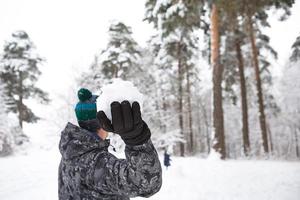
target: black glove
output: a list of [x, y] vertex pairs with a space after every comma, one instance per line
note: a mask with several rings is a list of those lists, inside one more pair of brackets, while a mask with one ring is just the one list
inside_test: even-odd
[[92, 120], [78, 121], [79, 126], [82, 128], [87, 130], [91, 132], [97, 132], [97, 130], [101, 128], [99, 121], [96, 119], [94, 119]]
[[102, 128], [107, 131], [116, 133], [120, 135], [124, 142], [128, 145], [139, 145], [144, 143], [151, 137], [151, 133], [146, 123], [142, 120], [141, 116], [140, 107], [138, 102], [133, 102], [132, 107], [128, 101], [124, 101], [120, 104], [119, 102], [114, 102], [111, 104], [112, 124], [103, 111], [100, 111], [96, 114]]

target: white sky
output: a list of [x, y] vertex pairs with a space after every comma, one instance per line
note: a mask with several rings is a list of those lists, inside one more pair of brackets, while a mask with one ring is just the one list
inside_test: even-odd
[[292, 14], [288, 19], [288, 20], [281, 22], [278, 21], [278, 17], [274, 17], [280, 13], [273, 13], [273, 17], [270, 17], [269, 20], [271, 27], [264, 30], [264, 33], [270, 36], [270, 43], [273, 48], [278, 52], [278, 59], [274, 67], [279, 68], [275, 70], [278, 71], [282, 70], [284, 66], [288, 61], [289, 58], [291, 54], [291, 47], [294, 42], [295, 42], [296, 38], [296, 37], [300, 35], [300, 0], [295, 0], [295, 4], [291, 10]]
[[88, 68], [92, 61], [94, 56], [100, 49], [105, 47], [107, 39], [107, 32], [110, 20], [121, 20], [128, 25], [132, 26], [135, 38], [141, 45], [145, 45], [145, 41], [151, 36], [152, 26], [142, 21], [144, 14], [144, 0], [109, 0], [105, 1], [95, 0], [0, 0], [0, 47], [2, 48], [4, 40], [8, 39], [13, 31], [18, 30], [25, 30], [29, 35], [37, 47], [38, 53], [47, 60], [42, 70], [43, 74], [39, 83], [43, 88], [49, 91], [61, 91], [70, 85], [73, 77], [72, 69], [76, 68], [75, 74]]
[[[37, 47], [39, 54], [47, 59], [42, 70], [43, 74], [39, 83], [42, 88], [50, 92], [60, 92], [68, 88], [72, 83], [74, 74], [87, 69], [92, 61], [94, 56], [100, 49], [105, 47], [107, 39], [107, 33], [109, 22], [114, 19], [121, 20], [128, 25], [132, 26], [134, 34], [134, 38], [143, 46], [152, 33], [152, 26], [142, 21], [144, 14], [144, 0], [63, 0], [0, 0], [0, 49], [3, 45], [3, 41], [10, 37], [11, 33], [16, 30], [25, 30], [29, 35]], [[286, 22], [279, 22], [274, 18], [270, 19], [272, 28], [265, 31], [271, 38], [271, 44], [279, 54], [279, 59], [276, 66], [283, 66], [291, 52], [290, 48], [292, 43], [300, 32], [300, 0], [295, 0], [296, 4], [292, 10], [292, 15]]]

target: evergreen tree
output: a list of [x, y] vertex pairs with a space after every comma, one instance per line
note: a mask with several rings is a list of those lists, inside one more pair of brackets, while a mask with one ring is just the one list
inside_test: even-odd
[[[222, 51], [222, 65], [224, 66], [225, 96], [229, 97], [235, 107], [238, 106], [237, 102], [240, 98], [240, 107], [242, 115], [242, 136], [244, 155], [248, 155], [250, 150], [249, 130], [248, 115], [248, 105], [246, 81], [245, 72], [245, 62], [244, 53], [242, 48], [245, 43], [245, 35], [242, 30], [241, 24], [241, 20], [239, 20], [240, 13], [239, 10], [240, 3], [237, 1], [230, 1], [222, 5], [224, 12], [223, 11], [222, 27], [224, 36], [226, 33], [225, 48], [223, 53]], [[240, 87], [240, 95], [238, 95], [238, 80]]]
[[102, 74], [104, 77], [109, 79], [114, 78], [121, 78], [126, 80], [130, 77], [132, 77], [134, 72], [133, 68], [137, 68], [140, 60], [141, 50], [136, 41], [132, 37], [132, 32], [131, 27], [127, 26], [121, 22], [115, 22], [111, 24], [108, 32], [109, 36], [109, 41], [106, 48], [100, 54], [97, 59], [96, 67], [100, 66], [100, 70], [95, 69], [97, 73], [97, 75]]
[[[280, 108], [282, 108], [282, 112], [280, 113], [280, 117], [274, 124], [279, 131], [279, 137], [277, 146], [278, 152], [282, 154], [284, 152], [290, 158], [300, 158], [300, 94], [300, 74], [299, 61], [296, 57], [292, 58], [295, 54], [295, 45], [292, 45], [291, 62], [286, 65], [283, 71], [282, 78], [279, 84], [280, 94], [282, 98], [280, 102], [281, 103]], [[285, 152], [288, 151], [288, 153]]]
[[35, 47], [33, 43], [30, 39], [27, 33], [23, 31], [17, 31], [12, 34], [12, 38], [5, 43], [4, 47], [4, 51], [1, 57], [0, 64], [1, 62], [1, 70], [0, 77], [3, 81], [5, 90], [5, 94], [8, 98], [9, 103], [8, 110], [17, 113], [20, 127], [22, 128], [23, 122], [34, 123], [39, 119], [25, 103], [24, 100], [31, 98], [34, 99], [38, 99], [42, 103], [48, 103], [49, 101], [48, 95], [44, 91], [37, 87], [36, 88], [36, 83], [41, 72], [40, 73], [39, 67], [43, 60], [40, 56], [36, 54]]
[[222, 89], [223, 71], [223, 67], [220, 62], [220, 38], [219, 13], [219, 9], [218, 5], [215, 1], [212, 5], [211, 16], [211, 64], [213, 71], [213, 110], [213, 149], [221, 155], [221, 159], [225, 159], [226, 155], [225, 144], [224, 121], [223, 111], [222, 96]]
[[257, 39], [259, 36], [259, 29], [257, 21], [259, 21], [262, 26], [269, 26], [267, 21], [268, 17], [266, 10], [272, 7], [285, 10], [284, 14], [281, 18], [282, 20], [286, 18], [290, 13], [289, 9], [295, 1], [291, 0], [270, 0], [264, 1], [254, 0], [256, 1], [245, 0], [243, 10], [244, 15], [249, 34], [248, 36], [250, 41], [252, 52], [252, 57], [255, 73], [256, 84], [258, 101], [259, 111], [259, 118], [261, 130], [263, 147], [265, 153], [269, 153], [269, 145], [267, 129], [267, 125], [265, 113], [265, 103], [261, 77], [261, 73], [259, 56], [260, 54], [259, 49], [259, 45]]
[[13, 148], [13, 137], [10, 131], [9, 122], [8, 116], [7, 107], [4, 91], [3, 84], [0, 79], [0, 108], [1, 106], [0, 113], [0, 119], [1, 117], [0, 126], [0, 156], [4, 156], [9, 154], [12, 152]]
[[292, 55], [290, 57], [290, 61], [293, 62], [298, 62], [296, 61], [300, 60], [300, 36], [299, 36], [295, 39], [297, 40], [293, 43], [292, 48], [293, 52], [292, 50]]
[[297, 158], [300, 158], [300, 134], [299, 136], [300, 130], [300, 96], [299, 98], [300, 90], [300, 70], [299, 66], [300, 56], [300, 36], [298, 36], [292, 46], [292, 52], [290, 58], [290, 62], [288, 66], [283, 70], [283, 77], [280, 83], [281, 89], [282, 94], [283, 98], [281, 107], [284, 109], [281, 120], [283, 120], [283, 127], [289, 127], [289, 131], [292, 139], [290, 142], [295, 148], [295, 154]]
[[[140, 59], [145, 56], [143, 54], [146, 52], [139, 46], [132, 36], [131, 27], [125, 25], [124, 23], [115, 21], [110, 25], [108, 33], [109, 35], [109, 40], [105, 49], [95, 56], [93, 61], [88, 71], [82, 74], [82, 76], [77, 80], [81, 87], [87, 87], [92, 90], [96, 90], [100, 89], [103, 85], [110, 82], [112, 78], [120, 78], [124, 80], [129, 80], [135, 83], [141, 81], [142, 77], [145, 78], [151, 79], [151, 75], [149, 78], [143, 74], [148, 70], [142, 67], [144, 63]], [[150, 87], [146, 87], [142, 89], [146, 89]]]
[[[232, 100], [233, 104], [236, 105], [239, 95], [238, 96], [237, 80], [240, 79], [241, 106], [243, 121], [243, 126], [242, 130], [243, 134], [243, 139], [244, 153], [247, 154], [250, 148], [248, 121], [248, 107], [247, 90], [248, 90], [246, 81], [249, 77], [249, 71], [247, 78], [244, 72], [245, 67], [248, 67], [252, 63], [256, 64], [260, 67], [255, 68], [256, 86], [258, 96], [259, 114], [260, 122], [263, 139], [263, 144], [265, 151], [270, 141], [268, 141], [268, 133], [270, 136], [270, 130], [266, 121], [265, 112], [265, 108], [273, 108], [269, 110], [274, 114], [278, 112], [278, 108], [269, 88], [272, 84], [272, 78], [271, 74], [268, 70], [270, 63], [266, 57], [266, 53], [271, 53], [276, 59], [277, 55], [276, 53], [269, 44], [269, 38], [261, 32], [260, 27], [269, 26], [267, 20], [268, 16], [266, 10], [270, 8], [281, 8], [285, 10], [284, 14], [281, 18], [281, 20], [285, 19], [289, 14], [289, 8], [292, 2], [293, 1], [258, 1], [237, 1], [216, 1], [219, 7], [222, 20], [220, 28], [220, 34], [223, 36], [225, 43], [223, 43], [224, 47], [221, 53], [221, 62], [224, 67], [225, 96]], [[249, 9], [253, 11], [254, 10], [252, 26], [252, 32], [249, 23]], [[249, 46], [252, 51], [252, 55], [249, 56], [247, 50]], [[249, 60], [250, 56], [256, 60]], [[231, 113], [231, 116], [235, 116], [236, 114]], [[250, 85], [254, 81], [250, 80]], [[226, 125], [227, 128], [231, 126]], [[253, 43], [253, 37], [255, 41]]]
[[[176, 84], [171, 86], [174, 90], [175, 97], [177, 99], [177, 107], [179, 131], [187, 140], [190, 147], [189, 151], [193, 152], [193, 133], [191, 109], [191, 80], [190, 73], [195, 63], [193, 62], [193, 58], [197, 49], [197, 37], [195, 37], [194, 31], [200, 27], [200, 8], [201, 4], [197, 1], [177, 1], [173, 0], [165, 1], [156, 1], [150, 0], [146, 2], [146, 13], [145, 20], [153, 24], [158, 33], [157, 35], [159, 43], [157, 44], [158, 50], [157, 56], [160, 63], [158, 65], [163, 66], [165, 72], [171, 75], [170, 80], [172, 77]], [[184, 109], [185, 93], [187, 97], [188, 121], [188, 133], [184, 132]], [[180, 155], [184, 156], [186, 148], [183, 142], [180, 145]], [[178, 74], [175, 78], [174, 74]]]
[[152, 75], [153, 79], [153, 84], [151, 84], [153, 92], [152, 93], [153, 105], [154, 103], [153, 110], [149, 111], [153, 115], [152, 119], [156, 119], [153, 128], [160, 134], [154, 140], [154, 142], [159, 149], [163, 149], [167, 148], [169, 151], [173, 152], [174, 148], [178, 142], [184, 142], [183, 135], [178, 132], [178, 127], [173, 125], [178, 123], [175, 113], [179, 112], [172, 105], [177, 104], [176, 95], [175, 96], [176, 90], [174, 86], [174, 82], [176, 83], [176, 77], [172, 68], [172, 64], [171, 59], [161, 48], [162, 43], [159, 36], [155, 34], [150, 40], [148, 45], [150, 51], [147, 55], [153, 56], [152, 62], [150, 62], [146, 68], [150, 70], [150, 74]]
[[140, 75], [144, 72], [141, 65], [142, 50], [132, 36], [132, 31], [130, 27], [121, 22], [114, 21], [110, 26], [108, 32], [109, 36], [109, 40], [105, 49], [100, 52], [100, 54], [96, 55], [88, 71], [82, 74], [78, 81], [81, 87], [87, 87], [92, 90], [96, 90], [100, 89], [103, 85], [111, 81], [112, 78], [121, 78], [124, 80], [130, 80], [136, 82]]

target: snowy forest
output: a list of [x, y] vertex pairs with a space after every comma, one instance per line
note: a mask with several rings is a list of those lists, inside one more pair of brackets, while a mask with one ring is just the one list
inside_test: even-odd
[[[120, 21], [113, 21], [109, 28], [107, 46], [95, 53], [95, 57], [88, 69], [75, 79], [78, 87], [84, 86], [98, 92], [103, 85], [115, 78], [132, 81], [146, 97], [144, 114], [153, 130], [155, 143], [160, 150], [167, 149], [181, 156], [186, 156], [200, 154], [207, 157], [211, 148], [220, 153], [222, 158], [258, 157], [276, 157], [286, 159], [300, 159], [299, 139], [300, 135], [299, 101], [300, 95], [298, 89], [300, 50], [300, 34], [296, 39], [290, 50], [290, 60], [283, 70], [282, 78], [274, 80], [272, 73], [272, 63], [277, 57], [277, 52], [269, 43], [270, 37], [263, 32], [263, 28], [270, 26], [268, 22], [268, 10], [272, 9], [281, 12], [278, 21], [285, 21], [291, 14], [290, 9], [294, 2], [290, 0], [274, 1], [215, 1], [155, 1], [150, 0], [145, 2], [145, 14], [144, 21], [153, 25], [155, 32], [148, 41], [146, 47], [140, 47], [133, 37], [131, 27]], [[24, 30], [12, 33], [11, 38], [6, 41], [1, 54], [1, 108], [2, 123], [1, 128], [1, 155], [12, 153], [14, 145], [19, 145], [28, 139], [22, 131], [23, 123], [36, 123], [39, 119], [25, 103], [27, 99], [34, 98], [39, 103], [48, 103], [49, 99], [47, 94], [35, 85], [41, 72], [40, 67], [45, 60], [38, 55], [34, 44], [29, 35]]]
[[[248, 160], [258, 162], [262, 160], [298, 163], [293, 172], [299, 171], [300, 145], [300, 26], [291, 27], [281, 32], [293, 32], [296, 37], [290, 38], [293, 42], [289, 47], [287, 59], [276, 69], [280, 49], [274, 48], [271, 43], [272, 33], [266, 29], [271, 29], [273, 23], [284, 23], [300, 11], [292, 8], [300, 1], [291, 0], [144, 0], [142, 7], [143, 18], [138, 20], [151, 27], [152, 33], [148, 34], [144, 45], [139, 44], [135, 36], [134, 27], [120, 19], [111, 20], [108, 26], [102, 28], [106, 35], [104, 44], [97, 46], [97, 50], [90, 56], [89, 65], [72, 68], [73, 74], [69, 74], [59, 69], [55, 72], [69, 78], [56, 83], [54, 79], [47, 85], [71, 83], [64, 91], [56, 95], [39, 85], [40, 78], [47, 75], [44, 69], [48, 59], [39, 49], [39, 45], [25, 28], [11, 32], [4, 40], [0, 50], [0, 165], [10, 158], [30, 149], [33, 143], [26, 130], [26, 126], [32, 125], [30, 130], [34, 130], [48, 141], [47, 145], [42, 147], [47, 150], [57, 148], [60, 132], [68, 121], [76, 123], [74, 106], [77, 102], [77, 90], [82, 87], [88, 88], [95, 93], [101, 93], [101, 88], [116, 78], [132, 82], [144, 96], [143, 117], [151, 129], [153, 143], [160, 155], [167, 152], [175, 158], [174, 164], [185, 159], [200, 158], [203, 165], [206, 159], [216, 157], [227, 162], [234, 160]], [[118, 135], [110, 135], [113, 144], [120, 153], [125, 147]], [[40, 126], [51, 127], [52, 135], [43, 135], [44, 130], [38, 130]], [[288, 199], [296, 199], [300, 192], [298, 187]], [[246, 197], [236, 198], [229, 195], [223, 199], [247, 199]], [[215, 196], [203, 199], [222, 199]], [[0, 174], [0, 185], [5, 183]], [[191, 196], [191, 199], [200, 199], [200, 196]], [[299, 179], [294, 188], [300, 186]], [[169, 199], [164, 196], [157, 199]], [[256, 199], [268, 199], [261, 196]], [[190, 164], [197, 163], [193, 159]]]

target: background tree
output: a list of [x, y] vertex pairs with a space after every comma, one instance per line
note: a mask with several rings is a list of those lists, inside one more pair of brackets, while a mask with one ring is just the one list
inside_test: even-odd
[[[197, 1], [172, 1], [172, 0], [163, 2], [150, 0], [146, 2], [146, 15], [145, 20], [153, 24], [158, 33], [156, 37], [158, 38], [158, 42], [156, 43], [157, 49], [158, 64], [164, 68], [166, 73], [170, 75], [169, 81], [173, 80], [176, 85], [172, 85], [173, 94], [175, 94], [177, 110], [179, 133], [187, 140], [187, 146], [182, 141], [180, 144], [180, 155], [184, 156], [186, 150], [193, 152], [194, 148], [193, 146], [194, 140], [192, 112], [191, 99], [192, 72], [195, 65], [193, 58], [197, 49], [197, 38], [195, 35], [194, 31], [200, 27], [200, 8], [201, 4]], [[187, 109], [187, 119], [185, 120], [185, 109]], [[185, 122], [188, 128], [185, 128]], [[174, 74], [178, 74], [175, 78]]]
[[7, 108], [7, 102], [5, 98], [4, 90], [2, 81], [0, 79], [0, 108], [1, 106], [0, 115], [1, 120], [0, 123], [0, 156], [4, 156], [10, 154], [13, 150], [14, 141], [13, 140], [13, 136], [10, 131], [8, 115]]
[[90, 67], [89, 71], [83, 74], [83, 78], [80, 78], [79, 82], [83, 85], [89, 86], [93, 90], [100, 89], [101, 85], [102, 85], [108, 82], [113, 78], [121, 78], [125, 80], [131, 80], [139, 75], [142, 71], [140, 65], [142, 50], [137, 43], [132, 37], [132, 32], [131, 27], [126, 25], [123, 23], [118, 21], [114, 21], [110, 26], [108, 31], [109, 39], [106, 48], [96, 55], [92, 64]]
[[295, 39], [297, 40], [293, 43], [292, 48], [293, 52], [292, 50], [292, 55], [290, 57], [290, 61], [293, 62], [298, 62], [296, 61], [300, 60], [300, 36], [299, 36]]
[[266, 10], [274, 6], [277, 9], [281, 9], [285, 10], [284, 15], [280, 18], [283, 20], [290, 14], [289, 9], [292, 5], [294, 1], [292, 0], [276, 0], [258, 1], [260, 0], [255, 1], [245, 0], [244, 3], [244, 15], [248, 29], [248, 34], [251, 46], [252, 52], [252, 56], [253, 64], [255, 72], [256, 85], [258, 101], [259, 111], [259, 118], [262, 137], [263, 148], [265, 153], [269, 152], [269, 143], [268, 139], [266, 118], [265, 113], [263, 92], [260, 71], [259, 54], [259, 50], [257, 44], [257, 32], [259, 28], [256, 21], [260, 21], [262, 26], [269, 26], [267, 21], [268, 15], [266, 14]]
[[119, 77], [125, 79], [132, 74], [130, 72], [131, 68], [133, 68], [133, 65], [137, 65], [137, 63], [141, 54], [140, 50], [141, 50], [138, 46], [136, 42], [132, 37], [132, 32], [131, 27], [127, 26], [121, 22], [115, 22], [110, 25], [109, 32], [109, 41], [106, 49], [101, 52], [98, 58], [98, 63], [102, 68], [101, 73], [103, 73], [105, 77], [110, 78], [117, 78]]
[[34, 123], [39, 119], [25, 103], [24, 100], [29, 99], [37, 99], [41, 103], [48, 103], [49, 101], [48, 95], [42, 90], [36, 86], [36, 83], [41, 72], [40, 72], [39, 68], [43, 60], [35, 51], [36, 50], [34, 45], [30, 39], [27, 33], [23, 31], [17, 31], [12, 34], [12, 38], [5, 43], [4, 47], [4, 51], [1, 56], [1, 69], [0, 77], [4, 84], [5, 92], [5, 96], [7, 96], [9, 103], [8, 110], [17, 113], [20, 127], [23, 128], [23, 122]]
[[[292, 52], [290, 58], [290, 63], [284, 68], [283, 73], [282, 79], [280, 83], [280, 87], [283, 98], [282, 97], [281, 104], [282, 111], [281, 113], [282, 127], [284, 127], [279, 130], [284, 133], [280, 135], [280, 139], [284, 138], [288, 138], [288, 141], [286, 141], [285, 145], [289, 145], [290, 149], [289, 148], [284, 151], [290, 151], [290, 154], [294, 155], [298, 158], [300, 158], [300, 134], [299, 136], [300, 130], [300, 99], [298, 94], [300, 93], [300, 70], [299, 66], [300, 58], [299, 50], [300, 44], [300, 37], [298, 36], [292, 46]], [[279, 150], [282, 151], [284, 144], [280, 143], [275, 145], [280, 146]]]
[[223, 112], [222, 97], [222, 89], [223, 71], [223, 67], [220, 62], [220, 45], [219, 14], [219, 10], [218, 5], [214, 2], [211, 8], [211, 64], [213, 72], [213, 109], [213, 142], [212, 146], [216, 152], [220, 153], [222, 159], [225, 159], [226, 154], [225, 145], [224, 122]]
[[[240, 14], [238, 11], [238, 2], [234, 1], [229, 1], [231, 2], [226, 2], [223, 8], [224, 11], [222, 19], [222, 25], [223, 35], [226, 35], [224, 52], [222, 52], [222, 57], [221, 62], [224, 67], [224, 83], [225, 83], [223, 99], [225, 103], [231, 105], [227, 109], [234, 110], [235, 114], [233, 115], [238, 115], [237, 110], [241, 110], [242, 118], [242, 143], [244, 155], [248, 155], [250, 150], [249, 128], [248, 111], [248, 106], [247, 89], [245, 73], [245, 66], [244, 53], [242, 48], [245, 43], [245, 35], [241, 29], [241, 23], [238, 17]], [[229, 115], [232, 121], [232, 111]], [[229, 132], [231, 133], [228, 137], [232, 137], [232, 131]], [[233, 142], [229, 138], [228, 142]], [[238, 102], [240, 99], [240, 103]], [[225, 112], [226, 114], [226, 107]], [[225, 120], [226, 122], [226, 115]]]
[[[206, 155], [210, 146], [215, 145], [218, 138], [213, 138], [212, 142], [208, 133], [213, 132], [211, 112], [213, 108], [210, 101], [212, 92], [211, 77], [213, 68], [209, 68], [206, 60], [211, 53], [198, 57], [201, 49], [212, 49], [212, 38], [204, 40], [199, 49], [197, 37], [203, 28], [203, 35], [210, 35], [212, 26], [209, 13], [203, 10], [209, 8], [209, 4], [204, 5], [196, 1], [164, 1], [148, 0], [146, 4], [146, 13], [145, 20], [153, 24], [156, 32], [151, 38], [145, 49], [138, 47], [140, 54], [135, 65], [130, 65], [129, 70], [122, 71], [120, 78], [133, 81], [146, 97], [144, 111], [144, 115], [151, 127], [157, 135], [153, 137], [154, 143], [162, 149], [175, 146], [176, 141], [175, 154], [188, 155], [194, 152]], [[222, 91], [220, 100], [222, 105], [223, 115], [223, 135], [225, 154], [222, 158], [237, 158], [244, 155], [255, 156], [261, 155], [261, 132], [257, 129], [259, 125], [257, 95], [257, 88], [253, 66], [251, 42], [249, 35], [249, 26], [246, 6], [244, 1], [216, 1], [219, 11], [219, 53], [219, 64], [223, 71], [218, 79], [219, 87]], [[273, 55], [276, 59], [276, 53], [269, 43], [269, 37], [262, 32], [264, 26], [268, 26], [266, 11], [277, 7], [266, 1], [261, 12], [256, 11], [252, 18], [259, 65], [259, 74], [261, 81], [264, 111], [267, 119], [266, 128], [268, 140], [268, 146], [274, 154], [281, 155], [295, 143], [291, 140], [288, 144], [280, 141], [285, 135], [279, 133], [283, 128], [277, 130], [276, 123], [281, 115], [282, 105], [278, 106], [278, 97], [274, 97], [273, 82], [273, 75], [270, 69], [273, 58], [268, 55]], [[84, 78], [84, 82], [90, 82], [88, 87], [96, 91], [106, 82], [112, 79], [114, 72], [113, 67], [106, 69], [111, 69], [111, 73], [104, 72], [103, 58], [107, 58], [108, 54], [103, 52], [95, 57], [88, 78]], [[200, 23], [189, 26], [193, 20]], [[105, 49], [116, 49], [115, 46], [110, 48], [109, 43]], [[193, 4], [194, 10], [188, 7]]]

